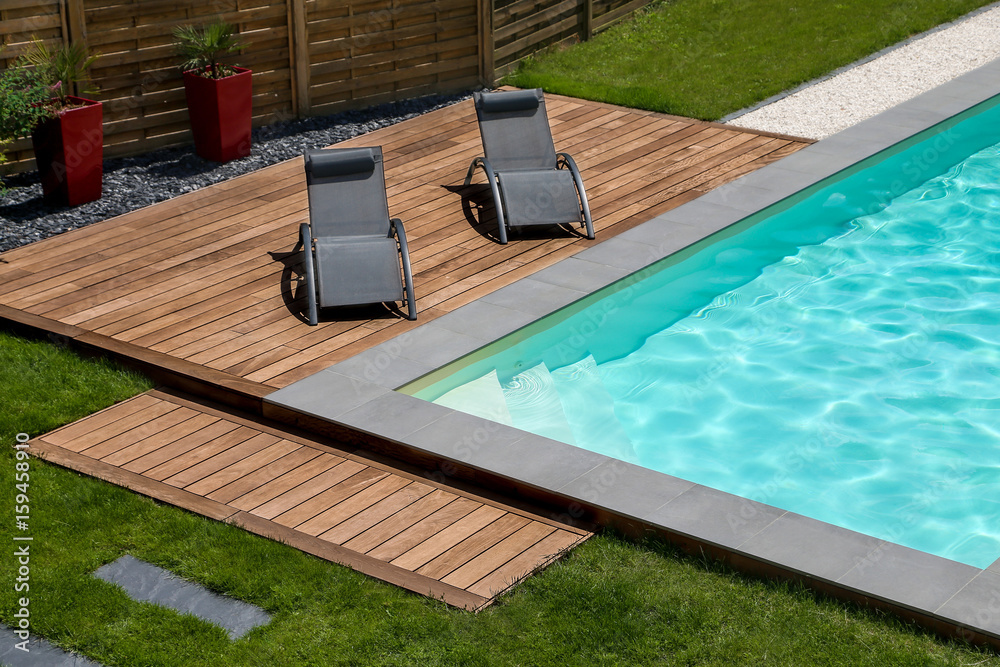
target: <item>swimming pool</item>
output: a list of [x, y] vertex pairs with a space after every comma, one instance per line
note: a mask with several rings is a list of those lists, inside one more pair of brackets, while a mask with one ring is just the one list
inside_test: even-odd
[[998, 107], [994, 99], [650, 267], [402, 389], [414, 395], [702, 484], [977, 567], [986, 567], [1000, 556], [997, 492], [1000, 488], [1000, 420], [994, 387], [1000, 374], [1000, 340], [996, 281], [1000, 275], [1000, 222], [989, 224], [998, 207]]

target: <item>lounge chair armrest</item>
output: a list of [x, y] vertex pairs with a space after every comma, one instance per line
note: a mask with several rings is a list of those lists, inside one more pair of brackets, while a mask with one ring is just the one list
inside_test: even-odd
[[560, 166], [560, 162], [566, 165], [572, 173], [576, 174], [580, 173], [575, 161], [568, 153], [559, 152], [556, 153], [557, 161], [557, 166]]
[[483, 157], [478, 157], [473, 160], [468, 171], [465, 181], [465, 186], [469, 185], [476, 166], [482, 166], [488, 181], [494, 201], [498, 227], [498, 236], [501, 244], [507, 244], [506, 224], [503, 206], [497, 181], [496, 174], [487, 158]]
[[308, 312], [309, 324], [315, 326], [318, 322], [318, 311], [316, 285], [316, 276], [314, 262], [311, 228], [308, 223], [301, 223], [299, 230], [300, 244], [302, 245], [304, 272], [306, 280], [308, 304]]
[[398, 238], [402, 238], [405, 243], [405, 231], [402, 220], [399, 218], [390, 218], [390, 230], [389, 235], [394, 236]]
[[413, 320], [417, 319], [414, 290], [412, 282], [412, 274], [404, 225], [399, 217], [390, 219], [390, 233], [396, 237], [399, 247], [404, 278], [404, 285], [408, 310], [408, 319]]
[[488, 180], [492, 183], [495, 179], [495, 173], [488, 159], [484, 157], [477, 157], [471, 163], [465, 179], [464, 185], [467, 186], [471, 183], [471, 179], [477, 167], [482, 167], [487, 176]]
[[556, 153], [557, 157], [557, 167], [561, 168], [564, 166], [569, 168], [577, 188], [583, 214], [585, 227], [587, 231], [587, 236], [590, 240], [595, 238], [592, 219], [589, 206], [589, 202], [585, 190], [581, 174], [573, 158], [567, 153]]

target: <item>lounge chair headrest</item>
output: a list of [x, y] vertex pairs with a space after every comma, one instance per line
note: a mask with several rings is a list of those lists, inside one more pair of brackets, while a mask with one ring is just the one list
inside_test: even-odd
[[541, 89], [494, 92], [485, 92], [477, 94], [477, 105], [484, 112], [505, 112], [531, 110], [538, 108], [542, 95]]
[[310, 151], [306, 153], [305, 162], [305, 169], [315, 178], [323, 178], [361, 173], [370, 173], [375, 169], [376, 157], [375, 151], [371, 148], [359, 148], [355, 149], [337, 149]]

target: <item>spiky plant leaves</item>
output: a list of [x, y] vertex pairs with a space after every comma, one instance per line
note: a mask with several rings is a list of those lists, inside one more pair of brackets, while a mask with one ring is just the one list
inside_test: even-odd
[[236, 35], [232, 25], [222, 21], [198, 27], [188, 25], [175, 27], [174, 34], [178, 53], [183, 60], [182, 65], [183, 70], [210, 70], [211, 74], [210, 78], [217, 79], [225, 76], [219, 59], [224, 55], [241, 49], [243, 45]]
[[24, 55], [27, 64], [34, 67], [48, 80], [54, 95], [58, 97], [61, 103], [65, 103], [67, 96], [73, 94], [90, 95], [98, 91], [90, 79], [88, 70], [98, 56], [90, 54], [86, 46], [79, 42], [67, 43], [51, 50], [42, 40], [35, 38]]

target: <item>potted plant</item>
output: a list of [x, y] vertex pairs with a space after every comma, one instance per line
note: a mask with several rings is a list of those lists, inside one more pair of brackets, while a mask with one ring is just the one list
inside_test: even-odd
[[174, 32], [179, 54], [184, 60], [182, 64], [186, 97], [197, 154], [206, 159], [223, 162], [249, 155], [251, 148], [252, 72], [248, 69], [224, 64], [219, 61], [224, 54], [236, 51], [242, 47], [230, 24], [220, 21], [203, 27], [179, 26]]
[[103, 143], [102, 106], [100, 102], [73, 95], [75, 89], [84, 94], [90, 94], [88, 69], [96, 58], [88, 54], [86, 48], [78, 44], [68, 44], [51, 51], [41, 40], [36, 40], [16, 65], [5, 72], [15, 81], [19, 78], [34, 82], [41, 87], [20, 88], [18, 102], [23, 117], [19, 126], [4, 127], [4, 138], [10, 139], [30, 133], [45, 198], [71, 206], [99, 199], [102, 193]]
[[[37, 124], [51, 115], [46, 103], [51, 95], [51, 90], [44, 74], [29, 66], [23, 57], [12, 63], [0, 73], [0, 165], [6, 163], [6, 146], [17, 139], [29, 136]], [[0, 197], [7, 191], [0, 182]]]

